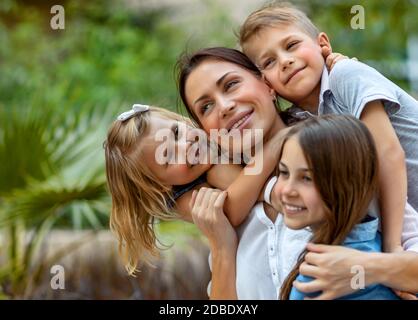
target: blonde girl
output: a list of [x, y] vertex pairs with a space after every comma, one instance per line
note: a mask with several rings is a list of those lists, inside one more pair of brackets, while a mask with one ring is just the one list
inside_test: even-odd
[[149, 263], [151, 257], [157, 255], [157, 240], [153, 225], [157, 219], [166, 220], [181, 219], [192, 222], [189, 204], [193, 190], [205, 186], [212, 186], [228, 190], [228, 198], [225, 204], [225, 211], [232, 217], [243, 216], [248, 213], [257, 200], [265, 181], [274, 169], [274, 164], [277, 160], [277, 153], [273, 152], [275, 148], [264, 147], [263, 153], [256, 156], [255, 161], [263, 160], [262, 172], [258, 175], [249, 176], [244, 174], [240, 165], [212, 165], [207, 161], [192, 163], [187, 162], [182, 163], [170, 161], [162, 163], [156, 159], [162, 143], [157, 137], [160, 129], [171, 131], [173, 135], [167, 135], [164, 143], [174, 146], [174, 154], [163, 154], [167, 159], [174, 156], [176, 160], [180, 153], [187, 154], [198, 142], [196, 137], [205, 132], [193, 126], [190, 120], [166, 109], [150, 106], [134, 105], [133, 109], [120, 115], [110, 128], [104, 145], [107, 181], [112, 200], [112, 207], [110, 221], [110, 229], [118, 236], [119, 250], [129, 275], [135, 273], [140, 258]]

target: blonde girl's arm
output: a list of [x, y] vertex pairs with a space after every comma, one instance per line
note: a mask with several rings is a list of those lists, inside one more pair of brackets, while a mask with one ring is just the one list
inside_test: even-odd
[[[239, 226], [247, 217], [251, 209], [263, 194], [264, 187], [268, 179], [276, 166], [278, 159], [278, 151], [283, 133], [279, 133], [269, 141], [264, 144], [263, 151], [256, 154], [252, 163], [248, 165], [244, 169], [240, 166], [228, 165], [230, 166], [218, 165], [208, 172], [208, 180], [209, 184], [215, 187], [228, 192], [228, 196], [224, 205], [224, 211], [233, 227]], [[251, 170], [256, 166], [261, 166], [258, 174], [250, 175], [247, 170]], [[227, 178], [230, 181], [228, 186]]]
[[402, 250], [401, 243], [401, 238], [407, 194], [407, 176], [406, 169], [405, 154], [393, 127], [381, 101], [373, 101], [367, 104], [360, 118], [368, 128], [375, 140], [379, 161], [379, 178], [380, 184], [379, 188], [380, 194], [380, 207], [382, 219], [383, 243], [384, 251], [391, 252]]

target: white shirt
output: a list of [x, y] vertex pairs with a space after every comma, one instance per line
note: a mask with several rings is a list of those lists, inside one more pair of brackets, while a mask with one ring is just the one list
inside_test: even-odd
[[[241, 300], [275, 300], [279, 298], [280, 289], [284, 281], [297, 262], [299, 255], [304, 249], [312, 234], [307, 229], [293, 230], [286, 227], [284, 223], [282, 214], [279, 214], [273, 223], [266, 214], [262, 203], [258, 203], [252, 209], [246, 220], [237, 229], [239, 240], [236, 261], [236, 284], [237, 298]], [[405, 250], [418, 252], [418, 213], [407, 203], [404, 219], [404, 226], [402, 234], [402, 243]], [[211, 283], [208, 284], [208, 294], [209, 296]], [[209, 255], [209, 264], [211, 269], [211, 255]]]
[[[300, 254], [304, 249], [311, 235], [311, 233], [305, 229], [301, 230], [292, 230], [286, 227], [281, 214], [278, 215], [274, 223], [267, 216], [264, 210], [263, 203], [258, 203], [252, 209], [246, 220], [237, 229], [239, 240], [236, 259], [236, 284], [237, 298], [241, 300], [254, 299], [266, 299], [277, 300], [279, 296], [280, 287], [295, 264]], [[211, 268], [211, 256], [209, 256], [209, 264]], [[209, 295], [211, 285], [209, 282], [208, 291]]]

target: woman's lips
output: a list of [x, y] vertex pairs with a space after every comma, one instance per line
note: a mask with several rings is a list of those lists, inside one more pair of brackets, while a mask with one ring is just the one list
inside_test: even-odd
[[229, 130], [229, 132], [232, 130], [237, 130], [242, 131], [243, 129], [247, 124], [250, 120], [252, 116], [253, 112], [252, 110], [251, 112], [245, 115], [240, 119], [236, 122], [234, 124]]

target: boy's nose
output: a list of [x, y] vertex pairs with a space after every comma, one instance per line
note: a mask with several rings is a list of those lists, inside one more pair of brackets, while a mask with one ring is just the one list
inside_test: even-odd
[[284, 71], [290, 67], [295, 61], [293, 57], [287, 57], [283, 60], [282, 67], [282, 71]]

